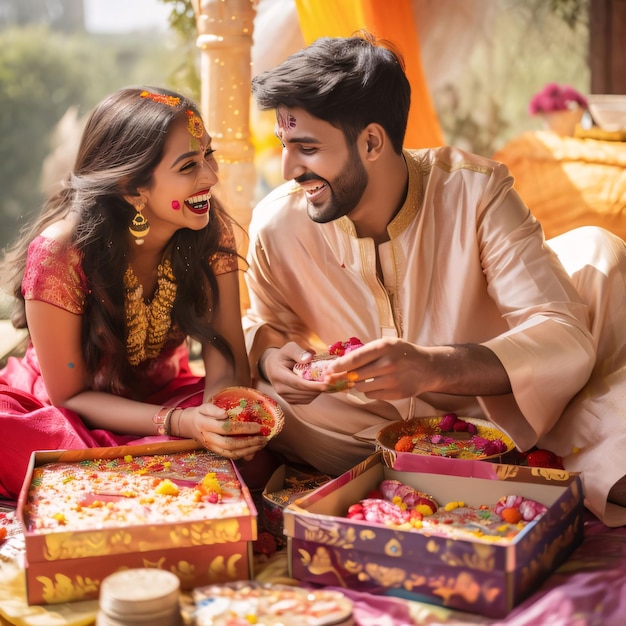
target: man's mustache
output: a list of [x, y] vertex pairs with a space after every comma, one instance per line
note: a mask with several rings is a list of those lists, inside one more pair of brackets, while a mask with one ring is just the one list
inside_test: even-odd
[[294, 179], [296, 183], [301, 184], [306, 182], [310, 180], [320, 180], [324, 182], [325, 183], [327, 183], [326, 179], [323, 178], [319, 176], [312, 172], [308, 173], [306, 173]]

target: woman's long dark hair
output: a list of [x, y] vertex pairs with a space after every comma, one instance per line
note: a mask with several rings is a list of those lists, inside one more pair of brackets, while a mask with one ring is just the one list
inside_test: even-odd
[[[11, 319], [15, 328], [27, 327], [21, 286], [30, 242], [49, 225], [73, 212], [78, 215], [78, 224], [69, 243], [75, 246], [82, 254], [82, 265], [89, 286], [83, 318], [82, 341], [85, 362], [92, 380], [104, 381], [96, 386], [115, 392], [140, 384], [141, 366], [134, 368], [128, 363], [126, 349], [126, 324], [123, 277], [128, 264], [128, 227], [136, 211], [124, 198], [151, 184], [154, 169], [161, 160], [170, 126], [188, 110], [199, 113], [194, 103], [180, 94], [150, 87], [144, 90], [173, 99], [164, 103], [155, 98], [141, 97], [142, 88], [122, 89], [102, 101], [91, 113], [84, 129], [74, 168], [60, 191], [46, 202], [40, 215], [7, 252], [2, 265], [3, 281], [16, 299]], [[171, 320], [187, 336], [215, 346], [232, 362], [232, 352], [226, 341], [213, 330], [210, 317], [219, 305], [218, 285], [209, 260], [218, 251], [237, 255], [236, 250], [220, 248], [220, 223], [236, 226], [213, 197], [210, 203], [210, 218], [208, 226], [198, 231], [179, 229], [168, 243], [168, 252], [178, 287]]]

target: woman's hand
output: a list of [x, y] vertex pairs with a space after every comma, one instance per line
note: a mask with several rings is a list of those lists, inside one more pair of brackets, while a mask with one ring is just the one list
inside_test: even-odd
[[177, 412], [172, 416], [171, 429], [174, 436], [195, 439], [207, 449], [221, 456], [234, 460], [241, 459], [250, 460], [255, 453], [267, 446], [268, 438], [259, 434], [261, 430], [261, 424], [254, 422], [240, 422], [229, 419], [227, 412], [211, 403], [206, 402], [196, 407], [188, 407]]

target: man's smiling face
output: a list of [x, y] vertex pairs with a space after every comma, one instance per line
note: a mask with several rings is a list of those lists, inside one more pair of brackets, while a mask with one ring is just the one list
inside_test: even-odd
[[311, 115], [302, 109], [290, 109], [279, 107], [276, 113], [277, 118], [276, 133], [283, 146], [282, 159], [282, 172], [285, 179], [293, 179], [304, 189], [307, 198], [309, 216], [314, 222], [325, 223], [351, 213], [358, 205], [368, 184], [368, 176], [355, 145], [348, 145], [343, 131], [330, 124]]

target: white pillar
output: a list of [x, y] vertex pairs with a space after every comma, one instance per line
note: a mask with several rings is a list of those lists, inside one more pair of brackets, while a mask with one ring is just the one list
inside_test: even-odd
[[[254, 161], [254, 150], [250, 137], [251, 51], [256, 0], [193, 0], [198, 35], [197, 44], [201, 51], [201, 111], [207, 127], [207, 131], [212, 137], [220, 170], [219, 175], [220, 181], [217, 195], [229, 212], [242, 227], [247, 230], [255, 198], [256, 176]], [[243, 238], [238, 241], [240, 252], [245, 253], [246, 243]], [[247, 306], [247, 294], [242, 290], [242, 305]]]

